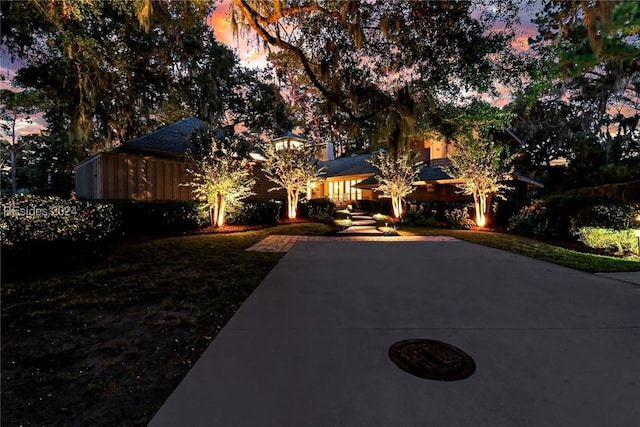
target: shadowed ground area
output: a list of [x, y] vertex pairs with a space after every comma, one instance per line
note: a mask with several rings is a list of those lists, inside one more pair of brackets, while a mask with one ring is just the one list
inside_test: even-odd
[[[634, 425], [640, 417], [640, 287], [627, 283], [460, 241], [416, 241], [404, 242], [335, 240], [297, 242], [236, 313], [153, 419], [151, 426], [207, 425], [262, 426], [399, 426], [445, 425], [449, 426]], [[477, 370], [466, 380], [447, 382], [420, 379], [397, 368], [388, 357], [389, 347], [397, 341], [415, 338], [440, 340], [462, 349], [474, 359]]]

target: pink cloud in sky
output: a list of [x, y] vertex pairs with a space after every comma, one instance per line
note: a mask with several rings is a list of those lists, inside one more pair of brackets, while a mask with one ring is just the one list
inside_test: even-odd
[[230, 15], [231, 0], [224, 0], [217, 4], [215, 9], [212, 14], [208, 17], [207, 22], [214, 32], [216, 39], [223, 44], [235, 51], [243, 65], [253, 67], [266, 67], [268, 63], [266, 59], [267, 53], [251, 36], [240, 36], [236, 38], [231, 28]]

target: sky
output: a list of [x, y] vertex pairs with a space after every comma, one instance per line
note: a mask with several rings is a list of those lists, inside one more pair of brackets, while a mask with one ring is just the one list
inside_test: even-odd
[[[268, 63], [266, 59], [267, 51], [261, 48], [261, 44], [255, 42], [255, 38], [236, 38], [232, 32], [229, 17], [231, 0], [223, 0], [216, 4], [216, 8], [208, 19], [208, 23], [214, 31], [217, 40], [234, 50], [243, 65], [251, 67], [265, 67]], [[535, 36], [537, 32], [535, 26], [531, 22], [531, 17], [539, 7], [535, 6], [521, 9], [520, 13], [521, 23], [518, 28], [514, 47], [523, 50], [528, 50], [527, 40], [531, 37]], [[6, 80], [0, 80], [0, 89], [11, 88], [9, 81], [20, 67], [20, 63], [11, 63], [0, 45], [0, 73], [5, 76]], [[16, 131], [18, 135], [24, 135], [38, 133], [46, 126], [41, 114], [32, 117], [30, 121], [22, 120], [16, 124]], [[509, 102], [510, 98], [507, 93], [503, 93], [498, 99], [485, 99], [498, 106], [502, 106]]]

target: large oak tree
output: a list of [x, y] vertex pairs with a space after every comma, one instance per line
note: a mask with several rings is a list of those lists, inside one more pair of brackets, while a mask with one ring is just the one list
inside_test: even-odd
[[[233, 0], [232, 22], [237, 28], [252, 31], [265, 43], [278, 50], [289, 52], [325, 101], [325, 112], [330, 115], [338, 111], [348, 117], [351, 136], [366, 132], [371, 141], [384, 143], [393, 155], [408, 142], [408, 138], [421, 127], [427, 125], [439, 102], [463, 102], [474, 92], [491, 92], [498, 81], [511, 84], [518, 77], [516, 60], [509, 44], [513, 34], [513, 21], [517, 11], [516, 1], [484, 2], [448, 1], [297, 1]], [[498, 14], [502, 17], [504, 24], [501, 31], [491, 25]]]

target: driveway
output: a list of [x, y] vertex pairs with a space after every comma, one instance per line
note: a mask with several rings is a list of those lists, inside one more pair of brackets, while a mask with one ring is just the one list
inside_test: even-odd
[[[462, 241], [333, 241], [298, 241], [234, 316], [153, 419], [150, 426], [368, 426], [640, 426], [640, 287], [621, 281], [582, 272]], [[389, 358], [389, 347], [397, 341], [416, 338], [440, 340], [460, 348], [475, 360], [476, 372], [460, 381], [434, 381], [413, 376], [399, 369]]]

